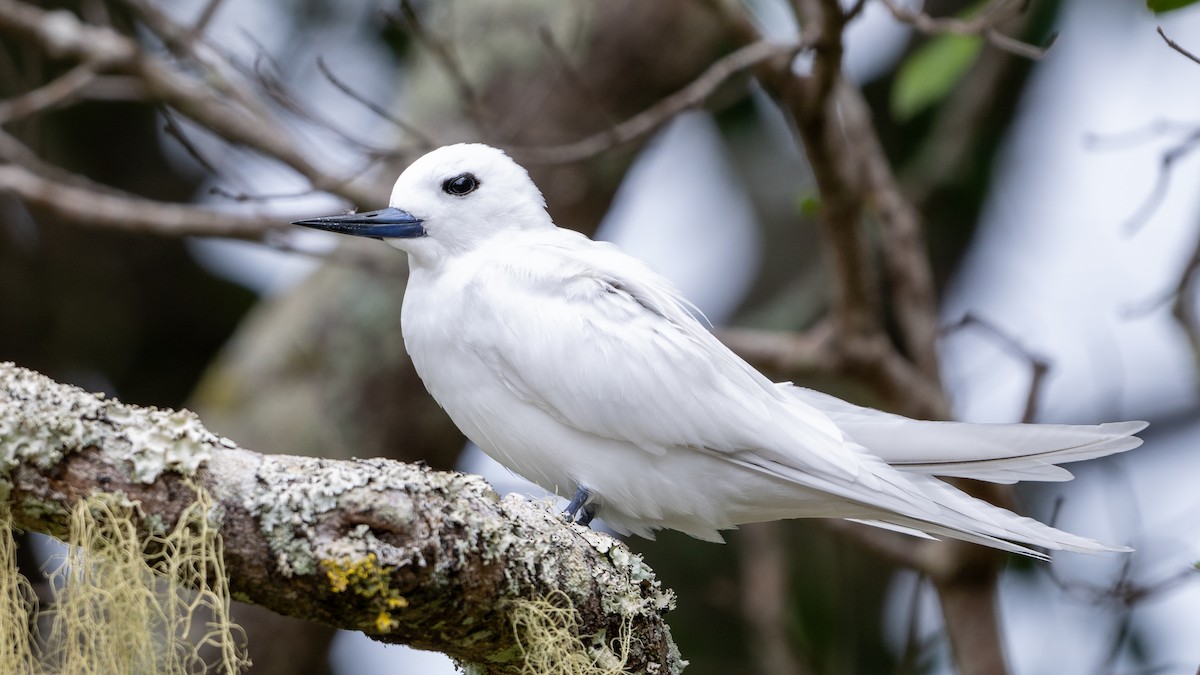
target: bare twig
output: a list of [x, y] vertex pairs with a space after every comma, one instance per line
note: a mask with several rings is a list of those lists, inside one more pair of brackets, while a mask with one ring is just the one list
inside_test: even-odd
[[407, 27], [410, 35], [425, 48], [429, 50], [450, 76], [460, 98], [465, 104], [467, 113], [486, 136], [491, 130], [493, 125], [490, 117], [475, 86], [470, 82], [460, 61], [446, 40], [430, 32], [421, 20], [410, 0], [400, 0], [398, 17], [392, 16], [393, 20]]
[[1029, 365], [1031, 375], [1021, 421], [1027, 423], [1035, 422], [1046, 375], [1049, 373], [1051, 365], [1048, 359], [1030, 350], [1011, 334], [989, 321], [970, 313], [966, 313], [955, 323], [945, 326], [941, 331], [943, 336], [948, 336], [958, 331], [971, 327], [979, 328], [994, 338], [998, 343], [1023, 360]]
[[588, 101], [588, 110], [599, 118], [608, 126], [615, 126], [619, 123], [609, 112], [607, 108], [571, 62], [571, 58], [555, 38], [554, 33], [545, 25], [539, 27], [538, 32], [539, 39], [546, 51], [559, 66], [560, 70], [576, 91]]
[[187, 40], [194, 41], [200, 38], [207, 28], [209, 24], [224, 0], [208, 0], [198, 16], [195, 22], [188, 31]]
[[1192, 253], [1181, 274], [1173, 293], [1172, 314], [1174, 319], [1186, 335], [1193, 352], [1193, 358], [1200, 362], [1200, 319], [1196, 312], [1196, 284], [1197, 278], [1200, 273], [1200, 240], [1194, 244]]
[[0, 130], [0, 158], [3, 162], [19, 166], [48, 180], [80, 188], [91, 192], [104, 193], [120, 196], [127, 196], [127, 193], [94, 181], [80, 174], [75, 173], [43, 160], [35, 152], [12, 135]]
[[269, 201], [283, 199], [292, 199], [302, 197], [311, 194], [311, 190], [305, 190], [276, 193], [262, 193], [254, 194], [243, 192], [237, 192], [230, 190], [218, 185], [214, 185], [208, 189], [208, 193], [234, 202], [250, 202]]
[[122, 196], [111, 191], [102, 192], [50, 180], [17, 165], [0, 165], [0, 191], [12, 193], [28, 203], [62, 218], [85, 225], [167, 236], [217, 236], [256, 240], [261, 238], [268, 229], [281, 226], [281, 219], [274, 217], [251, 216], [209, 210], [189, 205], [154, 201], [129, 195]]
[[732, 76], [765, 61], [794, 55], [805, 47], [799, 44], [782, 45], [764, 40], [741, 48], [715, 62], [695, 80], [679, 91], [661, 100], [643, 112], [609, 129], [574, 143], [550, 147], [515, 147], [510, 149], [517, 158], [526, 162], [553, 164], [582, 161], [608, 150], [644, 137], [661, 127], [683, 111], [700, 106], [723, 84]]
[[38, 88], [11, 99], [0, 101], [0, 125], [5, 124], [35, 114], [50, 110], [68, 103], [79, 96], [80, 92], [96, 79], [96, 63], [84, 62], [75, 66], [62, 75]]
[[935, 382], [941, 380], [936, 348], [937, 328], [937, 298], [920, 214], [900, 190], [874, 128], [869, 107], [858, 89], [847, 86], [838, 89], [837, 103], [842, 113], [847, 135], [854, 139], [864, 182], [862, 189], [879, 216], [882, 224], [882, 257], [890, 284], [891, 306], [899, 325], [902, 344], [908, 356], [925, 377]]
[[235, 61], [203, 41], [198, 34], [176, 22], [155, 4], [146, 0], [121, 0], [131, 9], [146, 28], [161, 40], [167, 49], [182, 62], [201, 71], [206, 84], [221, 96], [249, 110], [252, 114], [268, 118], [272, 116], [270, 110], [250, 85], [245, 71]]
[[776, 379], [791, 380], [819, 374], [857, 378], [892, 409], [912, 417], [937, 419], [943, 417], [945, 403], [940, 388], [921, 374], [912, 364], [897, 353], [883, 333], [863, 334], [847, 333], [828, 321], [805, 333], [754, 330], [750, 329], [724, 329], [717, 335], [729, 347], [754, 366]]
[[1186, 157], [1200, 147], [1200, 128], [1194, 128], [1191, 133], [1164, 152], [1160, 157], [1154, 184], [1150, 192], [1126, 222], [1124, 228], [1127, 233], [1134, 233], [1147, 223], [1164, 199], [1167, 193], [1171, 176], [1175, 165], [1178, 161]]
[[919, 32], [929, 35], [950, 34], [972, 36], [980, 36], [995, 47], [1018, 56], [1034, 60], [1041, 60], [1052, 44], [1041, 47], [1034, 46], [998, 32], [997, 26], [1021, 11], [1023, 3], [1015, 3], [1008, 0], [1000, 0], [993, 2], [971, 19], [943, 18], [932, 17], [924, 12], [910, 9], [901, 5], [894, 0], [881, 0], [897, 20], [910, 25]]
[[190, 157], [211, 174], [216, 175], [220, 173], [216, 168], [203, 154], [191, 140], [176, 120], [170, 108], [160, 107], [159, 111], [164, 120], [164, 130], [166, 134], [175, 139]]
[[390, 113], [386, 109], [370, 100], [336, 76], [328, 66], [323, 57], [318, 56], [316, 60], [319, 71], [333, 86], [353, 100], [359, 103], [383, 119], [389, 122], [414, 138], [417, 142], [417, 150], [430, 150], [438, 145], [430, 137], [402, 119]]
[[267, 53], [266, 49], [260, 46], [252, 68], [253, 76], [260, 89], [272, 101], [295, 118], [332, 134], [347, 144], [356, 148], [365, 154], [376, 157], [391, 157], [400, 153], [396, 149], [384, 148], [355, 136], [331, 120], [325, 118], [303, 102], [294, 94], [276, 60]]
[[32, 39], [53, 56], [74, 58], [107, 65], [138, 77], [144, 84], [149, 95], [231, 142], [244, 145], [284, 163], [308, 179], [316, 189], [334, 192], [357, 204], [363, 205], [375, 203], [383, 192], [377, 185], [364, 190], [353, 184], [346, 184], [312, 164], [278, 121], [237, 105], [236, 101], [217, 98], [208, 84], [185, 74], [143, 51], [132, 39], [111, 29], [83, 24], [72, 14], [63, 10], [49, 12], [16, 0], [0, 0], [0, 31], [18, 34]]
[[1156, 32], [1161, 36], [1168, 46], [1194, 62], [1200, 65], [1200, 58], [1167, 36], [1161, 26], [1157, 26]]

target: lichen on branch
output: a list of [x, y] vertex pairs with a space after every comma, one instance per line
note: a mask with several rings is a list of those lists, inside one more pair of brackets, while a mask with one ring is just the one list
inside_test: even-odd
[[143, 533], [175, 526], [202, 486], [215, 501], [206, 512], [219, 531], [232, 596], [283, 613], [359, 631], [377, 639], [441, 651], [492, 674], [525, 671], [532, 641], [547, 633], [546, 622], [529, 622], [529, 603], [556, 597], [556, 608], [569, 608], [574, 620], [549, 622], [576, 633], [558, 644], [579, 645], [585, 652], [577, 661], [610, 668], [618, 662], [629, 672], [678, 673], [684, 665], [663, 617], [675, 600], [638, 556], [610, 536], [568, 523], [543, 505], [512, 495], [501, 500], [481, 478], [380, 459], [344, 461], [254, 453], [206, 430], [193, 413], [136, 407], [90, 394], [11, 364], [0, 364], [0, 496], [6, 499], [18, 527], [55, 534], [65, 533], [71, 505], [94, 494], [118, 495], [135, 506], [131, 522]]

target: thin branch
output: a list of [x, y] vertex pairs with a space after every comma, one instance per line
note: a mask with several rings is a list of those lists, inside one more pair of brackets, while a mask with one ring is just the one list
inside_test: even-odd
[[890, 408], [908, 416], [927, 419], [941, 419], [945, 417], [945, 401], [939, 386], [926, 378], [908, 361], [896, 352], [883, 333], [865, 334], [847, 333], [833, 323], [828, 321], [804, 333], [747, 329], [723, 329], [717, 336], [729, 347], [752, 365], [777, 380], [789, 380], [821, 375], [855, 378], [863, 383]]
[[271, 228], [281, 227], [282, 220], [276, 217], [252, 216], [210, 210], [182, 204], [154, 201], [112, 191], [98, 191], [54, 181], [34, 173], [21, 166], [10, 164], [0, 166], [0, 192], [9, 192], [31, 205], [64, 219], [88, 226], [165, 236], [214, 236], [258, 240]]
[[[967, 73], [952, 90], [945, 102], [937, 107], [933, 121], [920, 145], [898, 173], [903, 191], [918, 212], [937, 207], [929, 201], [948, 187], [953, 189], [975, 170], [979, 153], [987, 151], [986, 147], [994, 135], [994, 126], [1012, 99], [1012, 81], [1023, 77], [1026, 65], [1001, 50], [985, 50], [979, 54]], [[1034, 12], [1024, 12], [1005, 25], [1016, 34], [1024, 34], [1036, 18]]]
[[1156, 32], [1161, 36], [1168, 46], [1194, 62], [1200, 65], [1200, 58], [1167, 36], [1161, 26], [1157, 26]]
[[336, 76], [328, 66], [323, 56], [318, 56], [316, 61], [319, 71], [334, 87], [353, 100], [359, 103], [377, 115], [416, 139], [419, 150], [430, 150], [438, 145], [430, 137], [402, 119], [390, 113], [386, 109], [370, 100]]
[[1200, 319], [1196, 312], [1196, 282], [1200, 272], [1200, 240], [1193, 245], [1193, 250], [1176, 285], [1173, 295], [1174, 300], [1172, 304], [1172, 317], [1184, 332], [1187, 337], [1192, 350], [1194, 359], [1200, 362]]
[[230, 190], [218, 185], [214, 185], [208, 189], [208, 193], [234, 202], [251, 202], [270, 201], [284, 199], [294, 199], [306, 196], [312, 193], [310, 190], [306, 190], [276, 193], [264, 193], [254, 194], [243, 192], [237, 192]]
[[270, 110], [252, 87], [244, 69], [232, 58], [206, 43], [190, 30], [177, 22], [154, 3], [147, 0], [122, 0], [147, 30], [161, 40], [163, 44], [176, 59], [201, 73], [201, 78], [217, 94], [231, 103], [245, 107], [251, 115], [269, 118], [273, 116]]
[[660, 128], [683, 111], [703, 105], [714, 92], [731, 77], [764, 61], [795, 55], [804, 48], [801, 44], [780, 44], [764, 40], [741, 48], [716, 61], [695, 80], [674, 94], [662, 99], [646, 110], [611, 128], [570, 144], [547, 147], [514, 147], [509, 149], [521, 161], [548, 164], [573, 163], [593, 157], [605, 151], [642, 138]]
[[59, 183], [80, 188], [89, 191], [127, 197], [129, 194], [110, 186], [95, 182], [85, 176], [64, 169], [57, 165], [45, 161], [18, 139], [0, 129], [0, 164], [6, 163], [18, 166], [45, 179]]
[[1190, 134], [1165, 151], [1160, 157], [1154, 184], [1151, 191], [1125, 223], [1124, 230], [1129, 234], [1135, 233], [1148, 222], [1165, 198], [1168, 191], [1170, 179], [1175, 165], [1178, 161], [1186, 157], [1200, 147], [1200, 128], [1195, 128]]
[[862, 169], [863, 191], [880, 218], [882, 225], [882, 257], [888, 277], [893, 311], [900, 329], [900, 339], [905, 352], [925, 377], [935, 382], [941, 380], [936, 344], [938, 319], [937, 312], [937, 295], [920, 213], [902, 193], [873, 125], [870, 108], [859, 90], [849, 86], [838, 88], [836, 102], [842, 113], [846, 134], [855, 140], [853, 146]]
[[200, 38], [207, 28], [209, 24], [224, 0], [208, 0], [193, 25], [188, 31], [187, 38], [190, 41], [194, 41]]
[[[187, 479], [200, 483], [218, 503], [209, 515], [222, 534], [225, 565], [233, 594], [274, 611], [364, 633], [378, 640], [445, 652], [460, 661], [485, 665], [487, 673], [506, 675], [526, 672], [515, 616], [525, 601], [563, 596], [573, 609], [586, 656], [621, 658], [629, 672], [679, 672], [683, 665], [662, 616], [675, 604], [672, 591], [662, 589], [640, 557], [608, 535], [570, 524], [546, 507], [515, 495], [501, 500], [481, 478], [382, 459], [344, 461], [253, 453], [209, 432], [191, 412], [140, 408], [92, 395], [11, 364], [0, 364], [0, 441], [15, 454], [4, 468], [5, 494], [18, 527], [37, 532], [62, 533], [71, 505], [92, 492], [119, 493], [138, 504], [138, 528], [170, 527], [193, 498]], [[627, 634], [623, 650], [608, 646]]]
[[187, 117], [233, 143], [243, 145], [282, 162], [308, 179], [315, 189], [333, 192], [356, 204], [365, 205], [377, 202], [383, 190], [373, 186], [366, 189], [344, 184], [312, 163], [276, 119], [258, 114], [238, 105], [236, 100], [225, 100], [214, 96], [211, 84], [176, 70], [161, 60], [144, 52], [134, 40], [111, 29], [83, 24], [72, 14], [63, 10], [48, 12], [16, 0], [0, 0], [0, 30], [31, 38], [51, 55], [60, 58], [69, 57], [111, 66], [139, 78], [152, 98], [174, 108]]
[[606, 106], [599, 98], [572, 63], [569, 55], [558, 42], [549, 27], [543, 25], [538, 28], [538, 37], [543, 47], [553, 60], [559, 65], [560, 71], [581, 96], [585, 98], [588, 104], [587, 108], [609, 126], [617, 126], [617, 120], [611, 115]]
[[969, 36], [979, 36], [998, 49], [1032, 60], [1040, 60], [1052, 45], [1054, 38], [1047, 45], [1040, 47], [1026, 43], [1001, 33], [997, 29], [997, 25], [1011, 18], [1022, 9], [1022, 3], [1011, 3], [1006, 0], [991, 3], [988, 7], [995, 8], [991, 12], [986, 8], [971, 19], [943, 18], [932, 17], [923, 11], [913, 10], [899, 4], [894, 0], [881, 0], [897, 20], [909, 25], [922, 34], [930, 35], [951, 34]]
[[965, 313], [960, 320], [943, 328], [941, 332], [944, 338], [966, 328], [973, 327], [981, 329], [994, 338], [998, 343], [1028, 364], [1031, 374], [1021, 421], [1025, 423], [1035, 422], [1044, 386], [1044, 381], [1050, 370], [1051, 365], [1048, 359], [1030, 350], [1015, 337], [989, 321], [970, 313]]
[[216, 175], [220, 173], [217, 169], [203, 154], [187, 135], [175, 118], [170, 108], [160, 107], [159, 111], [164, 120], [164, 132], [169, 136], [175, 139], [190, 157], [211, 174]]
[[466, 76], [465, 70], [457, 56], [444, 39], [431, 33], [421, 20], [410, 0], [399, 0], [399, 16], [391, 15], [392, 20], [405, 26], [412, 38], [432, 53], [435, 59], [439, 62], [449, 75], [461, 100], [465, 102], [468, 114], [486, 135], [492, 128], [491, 119], [476, 88]]
[[75, 66], [62, 75], [35, 89], [19, 96], [0, 102], [0, 126], [28, 116], [50, 110], [70, 102], [79, 96], [80, 92], [96, 79], [96, 63], [84, 62]]
[[299, 100], [288, 84], [282, 70], [276, 60], [272, 58], [262, 45], [258, 45], [259, 49], [251, 71], [260, 89], [272, 101], [295, 118], [332, 134], [347, 144], [356, 148], [365, 154], [377, 157], [387, 157], [399, 154], [394, 148], [383, 148], [356, 137], [331, 120], [325, 118]]

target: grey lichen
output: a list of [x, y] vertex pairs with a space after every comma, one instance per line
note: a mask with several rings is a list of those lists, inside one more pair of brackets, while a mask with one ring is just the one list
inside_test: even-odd
[[192, 412], [128, 406], [54, 381], [40, 374], [6, 362], [0, 364], [0, 405], [4, 406], [0, 419], [0, 475], [6, 475], [19, 464], [30, 464], [43, 469], [56, 465], [68, 453], [89, 448], [101, 449], [106, 462], [122, 468], [135, 481], [151, 483], [166, 470], [190, 476], [211, 457], [215, 447], [232, 445], [229, 441], [209, 432]]
[[[71, 479], [87, 486], [99, 461], [127, 475], [126, 485], [150, 483], [167, 471], [198, 477], [224, 505], [205, 511], [210, 525], [233, 523], [232, 528], [258, 527], [263, 536], [236, 539], [249, 561], [271, 556], [284, 576], [325, 579], [315, 590], [369, 605], [353, 618], [353, 626], [383, 637], [410, 621], [421, 621], [476, 604], [485, 614], [454, 619], [457, 653], [479, 656], [479, 648], [494, 663], [518, 662], [522, 655], [502, 638], [512, 635], [513, 626], [490, 623], [530, 602], [558, 593], [580, 608], [592, 628], [573, 641], [590, 654], [586, 662], [618, 669], [630, 649], [610, 650], [614, 637], [628, 643], [626, 631], [642, 625], [633, 644], [671, 642], [660, 616], [675, 603], [672, 592], [662, 588], [641, 559], [608, 535], [565, 523], [552, 506], [511, 494], [502, 501], [482, 478], [381, 459], [343, 461], [293, 456], [266, 456], [244, 450], [206, 430], [193, 413], [130, 406], [57, 383], [41, 375], [6, 363], [0, 365], [0, 497], [7, 497], [13, 481], [85, 470]], [[152, 534], [168, 529], [160, 514], [147, 510], [144, 524]], [[54, 470], [69, 454], [91, 451], [61, 473]], [[671, 654], [651, 656], [654, 662], [679, 664], [674, 645], [666, 644]], [[275, 599], [252, 587], [237, 589], [254, 601]], [[43, 506], [27, 495], [20, 506], [26, 517]], [[108, 486], [112, 471], [90, 484]], [[35, 467], [38, 472], [13, 471], [18, 467]], [[313, 604], [317, 616], [329, 606]], [[444, 586], [449, 601], [437, 597]], [[45, 508], [61, 508], [50, 499]]]
[[[286, 575], [315, 573], [320, 560], [364, 557], [374, 553], [384, 565], [425, 564], [418, 549], [398, 548], [379, 539], [370, 527], [360, 524], [334, 537], [321, 537], [318, 531], [327, 514], [338, 512], [369, 514], [373, 522], [392, 528], [403, 528], [414, 520], [419, 502], [429, 502], [423, 495], [438, 493], [449, 509], [439, 517], [461, 526], [464, 532], [477, 532], [476, 516], [462, 506], [472, 504], [471, 497], [482, 497], [491, 490], [482, 479], [466, 475], [428, 471], [416, 466], [382, 459], [339, 461], [291, 457], [268, 457], [257, 470], [258, 484], [265, 488], [246, 498], [244, 507], [258, 519], [261, 529], [276, 556], [277, 568]], [[455, 542], [464, 549], [458, 553], [460, 567], [469, 542]], [[447, 494], [457, 495], [455, 500], [444, 499]]]
[[[519, 523], [516, 529], [485, 529], [484, 549], [496, 557], [516, 555], [519, 561], [516, 565], [531, 575], [540, 575], [542, 585], [580, 590], [591, 588], [593, 581], [601, 591], [601, 608], [607, 613], [625, 616], [650, 616], [668, 611], [674, 607], [675, 597], [671, 590], [663, 588], [643, 559], [608, 534], [576, 525], [565, 531], [557, 512], [541, 502], [530, 501], [516, 494], [509, 494], [501, 501], [501, 509], [506, 512], [508, 522]], [[594, 565], [582, 556], [566, 555], [581, 537], [592, 549], [607, 559], [609, 565]]]

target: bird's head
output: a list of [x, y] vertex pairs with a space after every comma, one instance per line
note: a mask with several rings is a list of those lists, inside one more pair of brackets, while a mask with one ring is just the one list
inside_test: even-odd
[[553, 227], [542, 196], [525, 170], [499, 149], [480, 144], [456, 144], [439, 148], [414, 161], [396, 180], [387, 208], [376, 211], [322, 217], [298, 221], [294, 224], [335, 232], [380, 239], [411, 254], [417, 263], [428, 263], [469, 250], [492, 237], [516, 230]]

